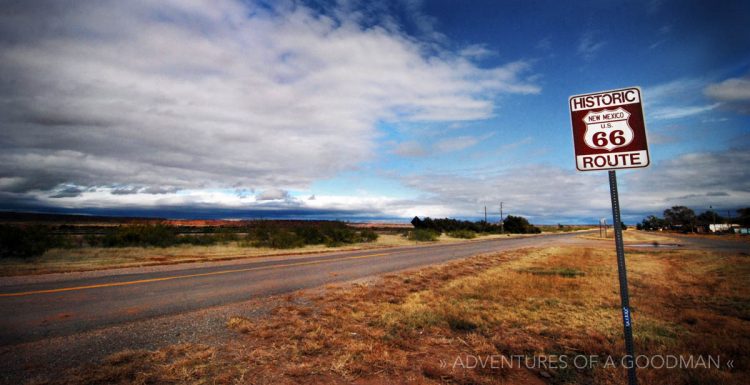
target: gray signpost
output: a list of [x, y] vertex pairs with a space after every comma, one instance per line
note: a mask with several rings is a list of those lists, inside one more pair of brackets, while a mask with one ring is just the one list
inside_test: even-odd
[[576, 168], [580, 171], [608, 170], [617, 259], [622, 314], [626, 352], [625, 363], [628, 369], [628, 381], [630, 385], [637, 385], [632, 327], [632, 312], [630, 308], [625, 257], [622, 235], [622, 224], [616, 175], [616, 169], [647, 167], [650, 163], [646, 134], [645, 119], [642, 108], [640, 88], [635, 87], [573, 96], [569, 98], [576, 162]]

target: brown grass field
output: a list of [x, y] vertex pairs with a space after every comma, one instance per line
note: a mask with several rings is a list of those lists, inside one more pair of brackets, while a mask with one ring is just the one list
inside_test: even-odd
[[[371, 281], [335, 286], [281, 297], [281, 304], [267, 316], [255, 319], [232, 317], [226, 321], [234, 336], [221, 345], [176, 345], [153, 351], [125, 351], [111, 356], [100, 364], [73, 369], [52, 382], [68, 384], [154, 384], [158, 383], [229, 384], [625, 384], [625, 370], [593, 364], [584, 368], [520, 367], [467, 367], [468, 357], [553, 356], [612, 356], [618, 361], [624, 353], [616, 264], [611, 246], [528, 249], [476, 257], [436, 267], [389, 275]], [[634, 323], [636, 355], [720, 356], [722, 368], [638, 369], [640, 384], [746, 384], [750, 375], [750, 288], [750, 258], [746, 255], [722, 255], [706, 251], [676, 250], [631, 251], [627, 254]], [[729, 359], [735, 363], [731, 369], [724, 365]]]

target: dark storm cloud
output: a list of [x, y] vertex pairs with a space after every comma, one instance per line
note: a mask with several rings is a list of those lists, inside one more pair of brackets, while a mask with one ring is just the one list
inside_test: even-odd
[[142, 193], [155, 195], [170, 194], [177, 192], [180, 189], [173, 187], [154, 186], [150, 186], [140, 190], [141, 194]]
[[77, 197], [81, 195], [85, 190], [74, 186], [73, 186], [62, 189], [49, 197], [54, 198], [66, 198]]
[[129, 195], [136, 194], [142, 189], [138, 187], [118, 187], [111, 190], [110, 191], [111, 194], [116, 195]]

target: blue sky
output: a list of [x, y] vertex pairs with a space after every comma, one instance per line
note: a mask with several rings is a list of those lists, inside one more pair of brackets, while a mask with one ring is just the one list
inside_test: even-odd
[[0, 18], [0, 111], [4, 134], [0, 140], [0, 209], [181, 217], [293, 217], [362, 220], [404, 220], [416, 215], [480, 218], [486, 204], [493, 216], [502, 200], [508, 213], [527, 216], [535, 223], [591, 223], [610, 214], [605, 172], [575, 172], [567, 99], [570, 95], [631, 86], [642, 86], [652, 161], [648, 169], [619, 172], [624, 216], [630, 223], [674, 205], [687, 205], [700, 212], [711, 206], [724, 211], [750, 206], [750, 180], [746, 166], [750, 157], [750, 37], [750, 6], [745, 2], [644, 1], [540, 2], [518, 1], [270, 2], [224, 0], [144, 3], [102, 2], [17, 3]]

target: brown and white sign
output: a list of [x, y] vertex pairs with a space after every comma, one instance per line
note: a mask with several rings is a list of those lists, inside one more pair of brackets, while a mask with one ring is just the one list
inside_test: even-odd
[[647, 167], [650, 163], [640, 88], [633, 87], [623, 89], [571, 96], [569, 100], [576, 160], [576, 166], [579, 171], [589, 171]]

